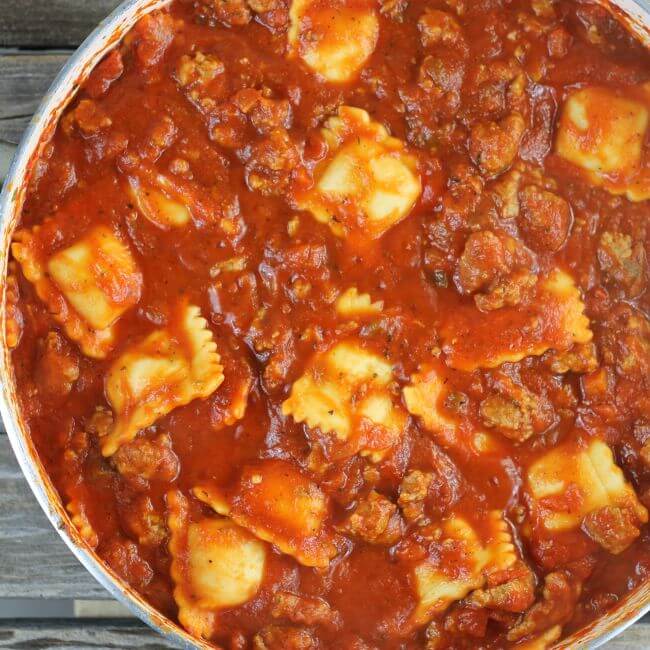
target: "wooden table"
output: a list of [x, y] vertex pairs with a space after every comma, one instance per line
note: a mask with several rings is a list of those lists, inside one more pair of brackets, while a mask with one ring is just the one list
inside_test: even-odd
[[[0, 599], [30, 599], [16, 603], [20, 607], [34, 606], [33, 599], [55, 601], [70, 612], [62, 618], [32, 618], [0, 619], [0, 648], [31, 649], [65, 648], [69, 650], [79, 648], [145, 648], [149, 650], [173, 647], [136, 619], [129, 617], [94, 580], [70, 553], [44, 516], [21, 474], [4, 433], [0, 429]], [[55, 74], [78, 44], [105, 15], [118, 4], [118, 0], [0, 0], [0, 178], [4, 176], [9, 160], [22, 132]], [[637, 624], [615, 641], [607, 645], [608, 650], [636, 650], [650, 647], [650, 621]]]

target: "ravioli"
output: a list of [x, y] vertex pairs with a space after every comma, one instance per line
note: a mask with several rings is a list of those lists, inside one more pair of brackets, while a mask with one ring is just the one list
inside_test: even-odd
[[638, 201], [650, 198], [650, 178], [638, 178], [641, 168], [644, 141], [649, 119], [647, 107], [641, 102], [621, 96], [612, 90], [600, 87], [586, 87], [573, 92], [567, 99], [560, 119], [555, 151], [563, 158], [584, 170], [592, 183], [603, 187], [614, 194], [626, 194], [630, 200]]
[[413, 415], [420, 417], [425, 427], [430, 430], [442, 432], [455, 430], [459, 425], [459, 421], [446, 414], [441, 407], [448, 392], [446, 385], [446, 380], [443, 373], [441, 364], [432, 363], [422, 369], [411, 377], [411, 383], [403, 389], [404, 401], [409, 412]]
[[548, 350], [565, 351], [576, 345], [587, 343], [593, 338], [589, 320], [584, 313], [585, 308], [580, 292], [571, 275], [557, 267], [538, 282], [535, 296], [530, 305], [503, 308], [486, 314], [473, 307], [462, 306], [451, 313], [448, 321], [443, 325], [442, 332], [447, 364], [453, 368], [470, 372], [480, 368], [495, 368], [507, 362], [517, 362], [528, 356], [540, 356]]
[[203, 518], [195, 522], [190, 522], [187, 499], [180, 491], [173, 491], [167, 494], [168, 516], [168, 526], [170, 533], [169, 549], [172, 559], [170, 572], [174, 585], [174, 597], [179, 609], [179, 620], [192, 634], [209, 639], [216, 631], [218, 612], [248, 602], [257, 594], [264, 579], [267, 553], [265, 544], [250, 533], [227, 518]]
[[195, 487], [192, 492], [197, 498], [210, 506], [219, 514], [226, 515], [261, 539], [273, 544], [281, 551], [292, 556], [303, 565], [313, 567], [326, 567], [337, 552], [333, 535], [325, 523], [328, 513], [328, 499], [318, 487], [291, 462], [277, 459], [266, 459], [244, 468], [236, 485], [232, 489], [222, 488], [208, 482]]
[[19, 304], [20, 300], [20, 293], [16, 271], [17, 271], [17, 264], [12, 260], [8, 265], [7, 275], [5, 289], [5, 338], [8, 349], [14, 349], [19, 344], [22, 337], [24, 321], [22, 311]]
[[191, 220], [191, 213], [187, 206], [182, 202], [174, 198], [170, 198], [169, 190], [172, 186], [171, 182], [162, 175], [157, 175], [159, 188], [143, 184], [136, 176], [128, 176], [128, 192], [139, 212], [153, 224], [164, 230], [186, 226]]
[[416, 566], [414, 574], [418, 603], [412, 617], [413, 624], [423, 625], [442, 612], [453, 602], [463, 598], [472, 591], [485, 585], [489, 575], [510, 568], [517, 560], [517, 555], [510, 531], [501, 511], [491, 511], [486, 522], [486, 533], [483, 539], [464, 517], [454, 516], [443, 521], [440, 528], [440, 552], [435, 559], [428, 559]]
[[356, 77], [376, 47], [379, 34], [379, 23], [375, 4], [370, 0], [337, 0], [332, 3], [325, 0], [292, 0], [290, 10], [290, 26], [288, 32], [289, 50], [290, 56], [297, 56], [313, 71], [329, 82], [340, 83], [351, 81]]
[[527, 478], [528, 489], [533, 500], [533, 514], [547, 530], [555, 532], [571, 530], [579, 527], [587, 514], [606, 506], [617, 506], [629, 510], [642, 523], [648, 522], [648, 511], [639, 501], [633, 488], [626, 480], [621, 469], [616, 465], [611, 449], [602, 440], [594, 439], [586, 444], [571, 442], [555, 448], [538, 460], [529, 468]]
[[449, 380], [449, 372], [440, 361], [431, 361], [420, 368], [419, 372], [411, 376], [409, 385], [405, 386], [402, 391], [404, 402], [409, 413], [419, 418], [424, 428], [435, 434], [438, 441], [446, 447], [469, 449], [477, 454], [493, 452], [500, 447], [494, 437], [483, 431], [475, 431], [463, 432], [461, 428], [461, 420], [446, 412], [443, 407], [445, 401], [451, 394], [451, 386]]
[[200, 398], [206, 398], [220, 386], [224, 378], [217, 347], [207, 323], [196, 306], [180, 304], [166, 328], [156, 330], [139, 342], [132, 345], [113, 362], [105, 378], [105, 393], [114, 413], [114, 424], [106, 436], [101, 439], [103, 456], [110, 456], [123, 444], [133, 439], [138, 431], [151, 425], [157, 420], [178, 407]]
[[399, 441], [406, 425], [406, 414], [393, 398], [390, 389], [394, 379], [391, 364], [378, 355], [362, 348], [358, 341], [349, 340], [338, 343], [328, 350], [316, 354], [307, 365], [304, 373], [292, 386], [290, 396], [282, 405], [282, 415], [291, 416], [297, 422], [303, 422], [312, 429], [317, 429], [323, 434], [331, 434], [341, 456], [351, 456], [358, 452], [374, 461], [380, 460], [390, 448]]
[[71, 520], [80, 535], [93, 550], [99, 545], [99, 538], [96, 532], [92, 526], [88, 517], [84, 503], [80, 499], [74, 498], [66, 505], [66, 509], [70, 515]]
[[37, 226], [30, 230], [20, 230], [15, 234], [12, 249], [13, 255], [20, 264], [24, 275], [34, 286], [38, 296], [45, 303], [55, 320], [62, 325], [67, 335], [78, 344], [85, 355], [96, 358], [104, 358], [113, 347], [115, 339], [114, 324], [122, 315], [140, 300], [143, 281], [142, 275], [127, 244], [106, 226], [97, 225], [70, 246], [62, 249], [51, 255], [45, 253], [46, 244], [56, 227], [55, 220], [48, 220], [41, 226]]
[[[89, 324], [95, 330], [103, 330], [111, 326], [125, 311], [139, 300], [140, 294], [141, 276], [127, 246], [107, 228], [99, 226], [95, 228], [85, 237], [73, 245], [54, 254], [47, 262], [47, 270], [54, 283], [59, 287], [73, 307]], [[126, 286], [127, 298], [117, 302], [125, 288], [123, 280], [130, 280], [134, 287]]]
[[377, 239], [393, 226], [407, 217], [421, 193], [421, 185], [416, 158], [408, 152], [402, 141], [390, 136], [384, 126], [372, 120], [367, 112], [358, 108], [341, 105], [337, 116], [329, 118], [321, 132], [328, 148], [327, 154], [314, 170], [314, 186], [306, 190], [296, 190], [297, 207], [309, 211], [320, 222], [328, 225], [334, 234], [342, 238], [355, 235], [365, 239]]
[[572, 276], [560, 269], [556, 269], [540, 282], [538, 293], [546, 307], [557, 309], [556, 320], [553, 324], [556, 329], [557, 340], [553, 342], [552, 348], [563, 349], [575, 344], [586, 344], [593, 338], [588, 317], [584, 314], [585, 306], [578, 288]]
[[380, 314], [383, 308], [383, 301], [372, 302], [371, 296], [367, 293], [359, 294], [357, 287], [351, 287], [342, 293], [337, 299], [335, 303], [336, 313], [344, 318], [352, 318], [372, 316]]

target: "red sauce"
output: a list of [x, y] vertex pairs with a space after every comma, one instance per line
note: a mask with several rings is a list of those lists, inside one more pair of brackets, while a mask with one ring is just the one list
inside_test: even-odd
[[[236, 606], [202, 607], [212, 616], [207, 631], [189, 630], [227, 648], [514, 648], [549, 631], [547, 644], [601, 616], [646, 579], [650, 558], [645, 504], [650, 505], [650, 342], [647, 202], [624, 195], [632, 182], [649, 177], [646, 123], [633, 170], [588, 173], [563, 153], [557, 141], [574, 92], [597, 87], [646, 111], [649, 55], [608, 12], [589, 2], [521, 0], [341, 2], [336, 14], [304, 19], [294, 55], [288, 45], [289, 9], [282, 0], [178, 1], [144, 19], [95, 70], [69, 106], [33, 174], [19, 229], [37, 234], [31, 253], [43, 264], [47, 290], [38, 291], [15, 247], [8, 288], [8, 331], [21, 407], [42, 461], [86, 538], [115, 572], [170, 618], [184, 622], [172, 562], [186, 567], [192, 552], [170, 553], [170, 490], [189, 503], [184, 526], [228, 517], [266, 550], [263, 578], [251, 597]], [[166, 410], [107, 453], [105, 442], [119, 415], [107, 378], [146, 337], [159, 330], [171, 338], [177, 358], [191, 359], [177, 305], [198, 306], [220, 357], [223, 379], [215, 388]], [[418, 196], [390, 226], [376, 232], [351, 191], [345, 199], [326, 197], [328, 224], [304, 207], [337, 149], [320, 131], [341, 106], [359, 107], [400, 142], [389, 158], [412, 162]], [[100, 224], [125, 246], [138, 271], [102, 278], [99, 288], [123, 311], [110, 320], [111, 342], [92, 355], [68, 324], [73, 317], [96, 336], [47, 260], [78, 242]], [[359, 415], [346, 442], [283, 407], [301, 378], [328, 382], [326, 354], [345, 340], [388, 367], [388, 382], [370, 374], [343, 400], [353, 413], [371, 389], [389, 404], [398, 425]], [[576, 479], [551, 496], [535, 496], [531, 468], [554, 449], [588, 450], [601, 440], [613, 451], [627, 494], [588, 506], [597, 489]], [[327, 25], [355, 10], [359, 43], [365, 38], [364, 15], [377, 22], [376, 42], [347, 81], [326, 80], [309, 67], [309, 56]], [[420, 567], [432, 567], [461, 593], [421, 614]], [[444, 387], [422, 407], [410, 403], [404, 390], [429, 369]], [[336, 300], [351, 287], [381, 306], [350, 317], [337, 312]], [[515, 558], [480, 560], [494, 542], [494, 510]], [[192, 491], [199, 485], [213, 486], [228, 504], [218, 513]], [[602, 129], [584, 146], [599, 147], [611, 111], [602, 111], [586, 129]], [[153, 393], [165, 403], [176, 398], [179, 385], [169, 378]], [[150, 202], [162, 195], [184, 224], [169, 225], [169, 213]], [[555, 531], [548, 523], [558, 512], [577, 517], [572, 524]], [[290, 467], [264, 476], [258, 504], [256, 467]], [[573, 287], [554, 295], [548, 283], [560, 273]], [[461, 521], [475, 538], [468, 543], [457, 531]], [[141, 403], [137, 397], [121, 415], [130, 418]], [[349, 376], [338, 368], [334, 382], [344, 386]]]

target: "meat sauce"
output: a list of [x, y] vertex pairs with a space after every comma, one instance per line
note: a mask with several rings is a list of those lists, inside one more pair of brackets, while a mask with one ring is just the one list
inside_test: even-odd
[[273, 0], [178, 0], [142, 19], [82, 84], [34, 168], [7, 275], [6, 321], [21, 408], [39, 454], [80, 534], [116, 574], [191, 633], [224, 648], [286, 649], [463, 648], [546, 647], [602, 615], [645, 580], [650, 568], [650, 344], [648, 248], [650, 57], [606, 10], [591, 2], [537, 0]]

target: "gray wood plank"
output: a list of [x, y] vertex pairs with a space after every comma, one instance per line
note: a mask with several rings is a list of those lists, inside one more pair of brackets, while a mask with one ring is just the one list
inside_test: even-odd
[[14, 145], [18, 143], [23, 131], [55, 76], [68, 58], [70, 53], [56, 52], [19, 52], [0, 54], [0, 140]]
[[[2, 183], [2, 179], [5, 177], [15, 150], [15, 146], [12, 144], [5, 143], [0, 140], [0, 184]], [[0, 422], [0, 432], [4, 428]]]
[[650, 623], [646, 622], [640, 622], [632, 626], [621, 635], [601, 647], [607, 650], [646, 650], [650, 648]]
[[0, 14], [0, 47], [76, 47], [103, 18], [119, 4], [121, 0], [2, 0]]
[[110, 597], [69, 551], [44, 515], [26, 483], [11, 450], [6, 435], [0, 435], [0, 597], [11, 598], [87, 598], [98, 599]]
[[93, 648], [104, 650], [132, 648], [138, 650], [154, 650], [177, 647], [143, 624], [136, 621], [122, 622], [118, 621], [84, 622], [82, 625], [78, 619], [69, 621], [25, 622], [18, 626], [11, 622], [0, 622], [0, 648], [16, 650], [47, 650], [51, 649], [86, 650]]

